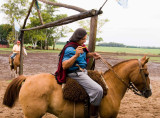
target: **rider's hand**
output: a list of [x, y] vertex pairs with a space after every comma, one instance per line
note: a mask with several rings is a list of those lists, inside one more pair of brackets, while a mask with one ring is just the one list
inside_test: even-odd
[[83, 50], [82, 46], [78, 46], [76, 49], [76, 54], [75, 54], [78, 58], [82, 52], [83, 54]]
[[92, 55], [95, 60], [96, 58], [96, 60], [101, 58], [101, 55], [95, 52], [92, 54]]

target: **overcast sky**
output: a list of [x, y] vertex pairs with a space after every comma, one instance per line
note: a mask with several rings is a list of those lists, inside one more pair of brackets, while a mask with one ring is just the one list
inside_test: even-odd
[[[104, 26], [102, 31], [103, 31], [99, 36], [103, 38], [104, 42], [113, 42], [122, 43], [126, 45], [143, 46], [151, 46], [160, 47], [160, 9], [159, 4], [160, 6], [160, 0], [128, 0], [128, 7], [124, 8], [118, 4], [116, 0], [108, 0], [107, 4], [102, 8], [103, 14], [99, 17], [102, 19], [106, 19], [106, 17], [109, 21]], [[98, 10], [101, 7], [105, 0], [56, 0], [59, 2], [71, 5], [77, 6], [83, 8], [87, 10], [96, 9]], [[67, 16], [73, 15], [78, 13], [78, 12], [64, 8], [60, 10], [62, 13], [66, 13], [69, 15]], [[77, 23], [70, 23], [72, 24], [67, 25], [73, 29], [79, 28], [78, 27]], [[1, 14], [0, 15], [0, 24], [5, 22], [5, 20]], [[2, 0], [0, 0], [1, 4]], [[71, 33], [69, 36], [70, 37]]]

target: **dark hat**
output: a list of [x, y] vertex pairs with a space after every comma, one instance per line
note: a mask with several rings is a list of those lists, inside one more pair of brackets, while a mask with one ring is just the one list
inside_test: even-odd
[[86, 30], [82, 28], [79, 28], [76, 30], [75, 31], [69, 40], [69, 41], [76, 42], [80, 40], [87, 34]]

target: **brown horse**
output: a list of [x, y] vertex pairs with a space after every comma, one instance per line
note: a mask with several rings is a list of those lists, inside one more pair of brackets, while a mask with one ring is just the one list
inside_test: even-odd
[[[10, 54], [9, 58], [9, 62], [11, 71], [14, 71], [14, 77], [16, 73], [17, 74], [18, 71], [17, 70], [18, 67], [20, 67], [20, 53], [17, 53], [13, 61], [13, 65], [12, 63], [10, 55], [11, 56]], [[11, 75], [12, 77], [13, 72]]]
[[[20, 52], [18, 52], [15, 57], [13, 61], [13, 63], [12, 65], [11, 56], [13, 54], [9, 55], [9, 61], [10, 67], [12, 74], [11, 72], [11, 77], [14, 76], [15, 78], [15, 74], [19, 74], [17, 73], [18, 71], [17, 70], [20, 66]], [[22, 54], [27, 56], [27, 52], [24, 46], [22, 53]], [[14, 74], [14, 75], [13, 76], [13, 74]]]
[[[63, 98], [62, 87], [61, 85], [57, 84], [57, 82], [54, 76], [50, 74], [44, 73], [45, 74], [40, 74], [24, 77], [26, 76], [20, 76], [12, 81], [9, 85], [6, 91], [4, 96], [3, 103], [4, 104], [9, 107], [12, 107], [18, 97], [22, 107], [24, 115], [25, 118], [40, 118], [47, 112], [53, 114], [59, 118], [71, 118], [74, 116], [77, 118], [84, 118], [84, 107], [83, 103], [75, 103], [71, 101], [66, 100]], [[146, 64], [148, 61], [144, 56], [140, 61], [136, 59], [121, 62], [113, 67], [114, 72], [110, 70], [106, 71], [103, 75], [104, 79], [108, 86], [108, 94], [102, 99], [99, 111], [99, 114], [101, 118], [115, 118], [117, 117], [120, 106], [121, 101], [130, 83], [132, 82], [136, 88], [135, 89], [140, 92], [140, 95], [146, 98], [148, 98], [152, 93], [150, 87], [150, 80], [148, 75], [149, 75]], [[118, 77], [116, 76], [114, 75], [118, 75]]]

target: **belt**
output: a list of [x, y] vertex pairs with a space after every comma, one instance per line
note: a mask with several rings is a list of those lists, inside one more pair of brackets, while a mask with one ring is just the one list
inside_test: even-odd
[[81, 72], [83, 71], [78, 69], [76, 70], [67, 70], [67, 73], [72, 73]]

